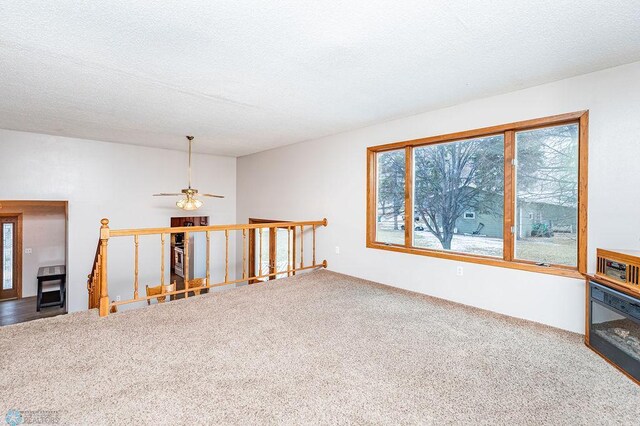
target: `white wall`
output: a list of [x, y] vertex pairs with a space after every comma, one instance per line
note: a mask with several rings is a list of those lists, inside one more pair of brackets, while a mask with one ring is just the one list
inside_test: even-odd
[[[152, 193], [176, 191], [186, 186], [187, 153], [182, 152], [6, 130], [0, 130], [0, 200], [69, 200], [68, 245], [68, 309], [72, 311], [86, 309], [87, 300], [86, 279], [91, 267], [99, 234], [100, 218], [109, 217], [112, 229], [170, 226], [170, 217], [187, 215], [175, 207], [173, 198], [152, 197]], [[197, 215], [210, 216], [210, 224], [236, 223], [236, 158], [205, 155], [194, 155], [194, 183], [195, 188], [224, 195], [226, 199], [207, 199]], [[123, 298], [132, 297], [133, 269], [133, 244], [131, 240], [113, 238], [109, 246], [109, 292], [112, 299], [119, 293]], [[141, 237], [140, 250], [140, 293], [144, 294], [144, 284], [158, 284], [160, 279], [160, 258], [159, 237]], [[221, 269], [222, 259], [218, 258], [211, 264], [217, 274]]]
[[[328, 218], [329, 226], [318, 231], [318, 255], [327, 259], [332, 270], [577, 332], [584, 332], [584, 284], [582, 280], [473, 264], [464, 264], [464, 277], [455, 276], [459, 262], [365, 248], [366, 146], [425, 137], [586, 109], [590, 109], [589, 184], [589, 266], [594, 269], [595, 247], [634, 248], [640, 246], [639, 158], [640, 150], [640, 62], [532, 88], [474, 101], [341, 134], [238, 158], [238, 222], [246, 221], [249, 216], [297, 220]], [[335, 254], [335, 246], [340, 246], [341, 254]]]

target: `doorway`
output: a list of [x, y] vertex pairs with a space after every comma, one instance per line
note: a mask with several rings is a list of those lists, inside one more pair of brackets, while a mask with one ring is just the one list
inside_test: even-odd
[[[184, 290], [185, 286], [185, 278], [192, 280], [203, 275], [202, 266], [206, 249], [206, 241], [204, 233], [192, 233], [186, 241], [184, 233], [171, 233], [171, 255], [170, 272], [171, 282], [176, 282], [176, 290]], [[190, 217], [171, 217], [171, 227], [209, 226], [209, 216], [192, 216]], [[189, 255], [189, 265], [185, 265], [185, 245], [188, 245]], [[171, 297], [171, 300], [184, 298], [184, 294], [178, 294]], [[187, 270], [190, 277], [184, 277]], [[189, 291], [189, 297], [195, 294]], [[206, 293], [207, 289], [198, 292]]]
[[22, 269], [22, 214], [15, 215], [13, 214], [0, 213], [0, 259], [1, 264], [0, 273], [0, 281], [2, 284], [0, 288], [0, 301], [11, 299], [17, 299], [22, 297], [22, 281], [21, 277]]
[[[279, 227], [277, 228], [264, 228], [254, 229], [249, 232], [249, 277], [259, 277], [251, 281], [250, 279], [249, 284], [259, 283], [296, 274], [287, 270], [294, 268], [295, 256], [296, 229], [294, 228], [289, 231], [287, 227]], [[248, 219], [250, 224], [267, 223], [278, 223], [287, 221], [252, 218]]]
[[0, 200], [0, 325], [8, 325], [67, 313], [67, 287], [66, 283], [68, 206], [66, 201], [6, 200]]

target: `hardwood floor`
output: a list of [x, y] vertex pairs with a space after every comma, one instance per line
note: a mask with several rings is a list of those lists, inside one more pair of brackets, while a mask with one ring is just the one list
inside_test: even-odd
[[51, 317], [63, 314], [67, 314], [65, 308], [55, 307], [41, 308], [41, 312], [37, 312], [36, 307], [36, 296], [19, 299], [9, 300], [0, 302], [0, 326], [19, 323], [37, 319]]
[[[171, 275], [171, 282], [176, 282], [176, 290], [184, 290], [184, 278], [181, 277], [176, 274], [172, 270]], [[171, 297], [171, 300], [181, 299], [184, 298], [184, 294], [178, 294], [176, 295]], [[202, 289], [204, 290], [201, 290], [201, 294], [206, 294], [210, 290], [206, 289]], [[189, 292], [189, 297], [195, 296], [194, 292]]]

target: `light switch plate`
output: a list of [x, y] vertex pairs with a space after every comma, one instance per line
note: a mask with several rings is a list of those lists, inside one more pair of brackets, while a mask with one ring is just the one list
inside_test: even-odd
[[25, 250], [25, 254], [32, 254], [32, 248], [26, 248]]

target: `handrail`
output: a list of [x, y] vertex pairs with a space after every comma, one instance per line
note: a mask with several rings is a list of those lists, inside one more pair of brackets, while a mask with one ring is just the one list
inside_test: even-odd
[[165, 233], [177, 233], [194, 232], [234, 230], [265, 228], [284, 228], [292, 226], [327, 226], [327, 219], [316, 221], [290, 222], [277, 222], [263, 223], [245, 224], [223, 225], [198, 226], [178, 227], [152, 228], [131, 229], [117, 230], [109, 230], [109, 237], [115, 237], [141, 235], [147, 235]]
[[96, 287], [99, 268], [98, 267], [100, 255], [100, 246], [101, 248], [100, 239], [98, 241], [95, 254], [90, 274], [88, 275], [87, 288], [89, 293], [88, 302], [88, 308], [91, 309], [99, 307], [99, 291]]
[[[159, 297], [155, 295], [141, 297], [138, 292], [139, 286], [139, 270], [138, 265], [139, 239], [140, 235], [159, 235], [161, 246], [160, 272], [161, 276], [162, 296], [170, 296], [182, 294], [188, 299], [190, 291], [199, 296], [200, 290], [244, 282], [254, 282], [259, 279], [277, 277], [282, 274], [289, 276], [301, 271], [327, 267], [326, 259], [316, 264], [316, 229], [320, 226], [327, 226], [327, 219], [317, 221], [283, 222], [202, 226], [175, 227], [110, 230], [108, 219], [101, 219], [100, 237], [91, 274], [89, 274], [87, 286], [89, 293], [89, 308], [99, 308], [101, 316], [106, 316], [119, 305], [147, 301]], [[187, 243], [184, 253], [185, 277], [183, 290], [164, 291], [165, 265], [165, 234], [184, 233], [186, 242], [190, 234], [205, 233], [207, 245], [206, 254], [206, 277], [189, 279], [189, 252]], [[107, 264], [107, 254], [108, 240], [112, 237], [133, 237], [134, 247], [134, 282], [133, 298], [124, 300], [110, 302], [108, 295]], [[253, 232], [259, 229], [270, 229], [273, 228], [286, 228], [288, 237], [286, 270], [278, 271], [277, 263], [269, 267], [267, 273], [263, 274], [261, 262], [259, 272], [253, 271], [254, 276], [249, 277], [246, 251], [247, 231]], [[225, 250], [224, 281], [217, 283], [211, 283], [210, 256], [210, 236], [212, 232], [224, 232], [225, 240]], [[242, 231], [242, 278], [229, 280], [229, 241], [230, 231]], [[312, 229], [312, 265], [304, 266], [304, 233], [305, 227]], [[300, 238], [300, 261], [298, 266], [296, 260], [296, 237], [298, 227]], [[292, 254], [291, 234], [293, 230], [293, 252]], [[258, 233], [262, 244], [262, 232]]]

